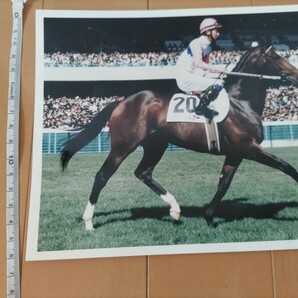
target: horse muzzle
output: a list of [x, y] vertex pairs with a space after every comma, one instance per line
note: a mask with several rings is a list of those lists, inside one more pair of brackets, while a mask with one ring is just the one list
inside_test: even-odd
[[281, 80], [283, 85], [293, 85], [298, 86], [298, 71], [297, 74], [290, 74], [280, 73]]

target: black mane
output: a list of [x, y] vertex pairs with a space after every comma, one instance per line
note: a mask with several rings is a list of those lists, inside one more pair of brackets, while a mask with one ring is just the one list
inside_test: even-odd
[[[257, 49], [253, 48], [249, 50], [248, 50], [242, 55], [240, 59], [232, 70], [232, 72], [241, 72], [243, 69], [252, 53], [253, 52]], [[232, 85], [237, 82], [240, 78], [240, 77], [233, 75], [227, 75], [227, 77], [224, 81], [224, 85], [227, 90], [231, 85]]]

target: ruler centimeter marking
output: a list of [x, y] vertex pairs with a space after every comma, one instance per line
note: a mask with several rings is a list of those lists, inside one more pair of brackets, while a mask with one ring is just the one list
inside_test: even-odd
[[23, 5], [27, 0], [12, 0], [12, 16], [13, 20], [11, 45], [9, 67], [9, 79], [8, 102], [7, 135], [6, 147], [7, 153], [6, 176], [6, 234], [7, 252], [6, 256], [7, 266], [7, 298], [20, 297], [20, 276], [19, 235], [19, 149], [19, 113], [20, 91], [20, 80], [21, 58], [23, 20], [22, 16], [23, 10]]

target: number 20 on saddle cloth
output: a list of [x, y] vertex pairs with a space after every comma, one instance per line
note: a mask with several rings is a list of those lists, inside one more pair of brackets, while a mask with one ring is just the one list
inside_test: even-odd
[[205, 123], [206, 134], [208, 142], [209, 151], [215, 153], [220, 152], [220, 145], [218, 139], [218, 135], [217, 124], [225, 119], [228, 113], [229, 109], [229, 101], [227, 92], [223, 88], [217, 98], [217, 99], [210, 103], [209, 107], [214, 110], [219, 114], [213, 117], [212, 121], [204, 116], [195, 114], [195, 110], [198, 105], [200, 100], [198, 96], [194, 95], [190, 95], [182, 93], [178, 93], [174, 94], [170, 101], [168, 110], [167, 115], [167, 122], [184, 122]]
[[[190, 95], [182, 93], [177, 93], [173, 95], [173, 96], [169, 104], [167, 115], [167, 122], [192, 122], [203, 123], [207, 120], [203, 115], [199, 116], [195, 114], [195, 109], [199, 104], [200, 100], [198, 96], [194, 95]], [[229, 108], [229, 101], [227, 92], [223, 88], [217, 98], [217, 99], [210, 103], [209, 107], [214, 110], [218, 112], [219, 114], [213, 117], [213, 121], [216, 123], [223, 121], [227, 115]]]

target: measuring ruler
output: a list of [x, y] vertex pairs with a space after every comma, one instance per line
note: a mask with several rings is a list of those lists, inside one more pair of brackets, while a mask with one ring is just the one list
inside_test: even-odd
[[27, 0], [13, 0], [12, 9], [13, 24], [12, 29], [12, 36], [10, 56], [9, 67], [9, 79], [8, 102], [7, 137], [6, 146], [7, 152], [7, 164], [6, 171], [7, 175], [6, 180], [6, 219], [7, 265], [7, 297], [20, 297], [20, 271], [19, 248], [19, 134], [19, 113], [20, 91], [20, 80], [21, 58], [22, 40], [23, 20], [22, 16], [23, 10], [23, 5]]

